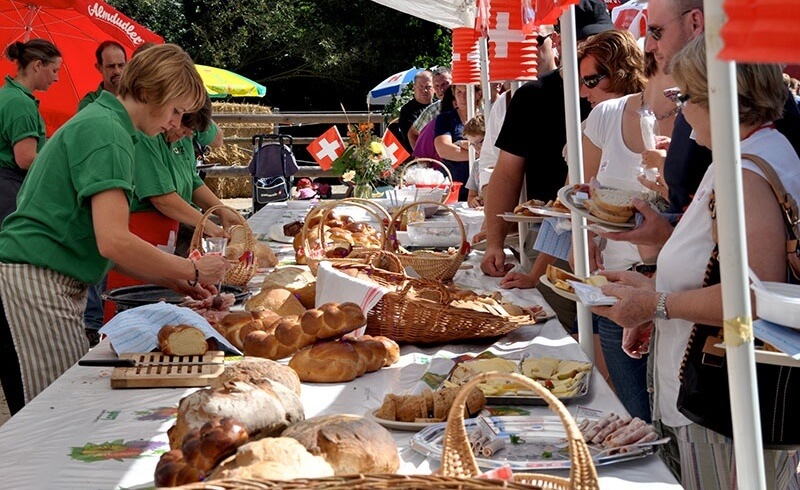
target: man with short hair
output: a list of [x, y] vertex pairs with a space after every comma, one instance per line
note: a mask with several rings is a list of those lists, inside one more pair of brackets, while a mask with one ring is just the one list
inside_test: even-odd
[[416, 142], [422, 129], [439, 115], [441, 106], [441, 102], [446, 92], [449, 88], [452, 82], [452, 73], [450, 67], [442, 66], [433, 70], [433, 89], [438, 99], [432, 103], [422, 111], [407, 132], [407, 139], [412, 149], [416, 146]]
[[411, 154], [413, 149], [408, 141], [407, 135], [409, 130], [422, 111], [432, 103], [433, 95], [433, 76], [431, 72], [427, 70], [423, 70], [416, 74], [414, 80], [414, 97], [400, 108], [398, 123], [400, 134], [400, 140], [407, 151]]
[[78, 111], [80, 111], [99, 97], [103, 90], [110, 92], [116, 96], [119, 82], [123, 70], [127, 63], [127, 54], [123, 46], [115, 41], [108, 40], [101, 43], [95, 51], [96, 62], [95, 67], [102, 76], [102, 80], [97, 90], [86, 94], [81, 100], [78, 105]]

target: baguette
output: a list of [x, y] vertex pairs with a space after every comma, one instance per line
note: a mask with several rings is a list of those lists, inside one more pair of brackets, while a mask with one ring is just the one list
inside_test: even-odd
[[182, 356], [200, 356], [205, 354], [208, 350], [208, 345], [202, 331], [195, 327], [188, 325], [166, 325], [159, 330], [158, 337], [159, 350], [165, 355]]

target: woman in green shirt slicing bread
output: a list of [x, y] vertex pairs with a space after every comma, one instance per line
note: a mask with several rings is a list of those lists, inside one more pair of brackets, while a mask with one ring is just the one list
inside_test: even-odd
[[221, 280], [227, 268], [225, 258], [218, 256], [207, 256], [195, 261], [164, 253], [129, 232], [129, 202], [132, 195], [134, 150], [137, 130], [151, 136], [178, 126], [184, 112], [198, 111], [206, 97], [204, 86], [189, 56], [178, 46], [168, 44], [151, 48], [133, 59], [124, 69], [117, 97], [107, 91], [57, 131], [37, 157], [20, 190], [16, 211], [7, 218], [0, 233], [0, 378], [12, 413], [17, 411], [81, 357], [89, 348], [83, 322], [87, 285], [96, 283], [113, 267], [135, 277], [199, 297], [209, 297], [212, 293], [200, 284], [214, 284]]
[[38, 101], [34, 96], [33, 91], [45, 91], [57, 80], [62, 61], [61, 54], [55, 45], [44, 39], [34, 39], [25, 43], [19, 42], [12, 43], [6, 48], [5, 56], [17, 64], [17, 77], [6, 76], [4, 85], [0, 89], [0, 224], [16, 207], [16, 197], [28, 170], [46, 140], [45, 125], [38, 109]]

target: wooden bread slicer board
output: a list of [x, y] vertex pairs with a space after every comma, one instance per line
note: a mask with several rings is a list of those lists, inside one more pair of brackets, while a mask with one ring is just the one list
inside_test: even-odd
[[[140, 353], [129, 353], [119, 354], [120, 358], [133, 359], [141, 364], [171, 364], [162, 366], [149, 366], [115, 367], [111, 376], [111, 388], [173, 387], [197, 387], [208, 386], [213, 379], [221, 375], [224, 370], [224, 353], [220, 351], [209, 351], [203, 356], [171, 356], [165, 355], [160, 352]], [[189, 365], [191, 363], [218, 363], [220, 364]]]

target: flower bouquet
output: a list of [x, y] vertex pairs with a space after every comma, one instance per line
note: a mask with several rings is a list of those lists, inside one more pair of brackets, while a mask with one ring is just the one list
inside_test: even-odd
[[354, 197], [371, 198], [374, 191], [374, 185], [377, 180], [388, 177], [392, 172], [392, 161], [386, 154], [384, 147], [380, 139], [372, 133], [373, 124], [368, 122], [348, 125], [348, 133], [349, 143], [343, 154], [333, 162], [332, 171], [335, 175], [341, 176], [343, 181], [354, 185]]

